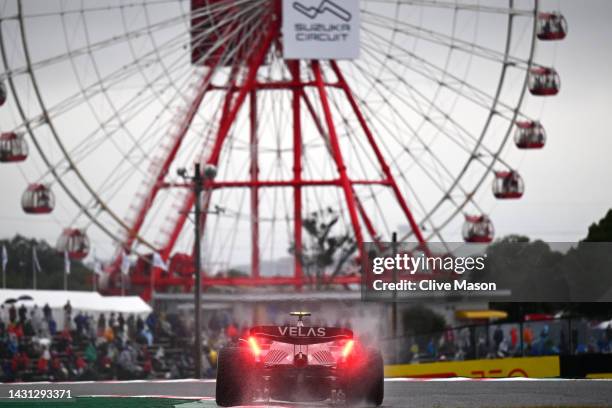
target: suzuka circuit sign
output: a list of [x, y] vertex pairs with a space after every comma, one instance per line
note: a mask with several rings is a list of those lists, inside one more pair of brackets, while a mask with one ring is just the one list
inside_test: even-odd
[[359, 0], [283, 0], [283, 53], [285, 59], [356, 59], [359, 55], [359, 25], [360, 21]]

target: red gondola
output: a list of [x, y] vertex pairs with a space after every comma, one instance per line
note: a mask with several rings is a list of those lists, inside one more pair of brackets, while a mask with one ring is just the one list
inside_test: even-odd
[[46, 214], [52, 212], [55, 203], [55, 199], [53, 194], [49, 187], [43, 184], [31, 184], [25, 191], [22, 196], [21, 204], [24, 211], [29, 214]]
[[14, 132], [6, 132], [1, 134], [0, 135], [0, 162], [17, 162], [24, 161], [28, 155], [28, 146], [23, 134]]
[[529, 81], [529, 90], [531, 94], [538, 96], [548, 96], [555, 95], [559, 92], [560, 86], [560, 78], [557, 72], [553, 68], [539, 67], [535, 67], [530, 70]]
[[566, 37], [568, 29], [567, 22], [562, 14], [555, 12], [543, 12], [538, 14], [537, 31], [537, 39], [548, 41], [553, 40], [560, 40]]
[[490, 243], [494, 237], [494, 228], [492, 223], [488, 216], [484, 215], [466, 215], [462, 233], [465, 242], [472, 243]]
[[5, 84], [2, 82], [0, 82], [0, 106], [3, 106], [6, 101], [7, 97], [7, 90]]
[[70, 228], [66, 228], [59, 237], [56, 248], [58, 252], [63, 253], [67, 251], [70, 259], [80, 260], [85, 258], [88, 255], [90, 247], [90, 243], [88, 238], [84, 231], [80, 229]]
[[523, 196], [524, 190], [524, 184], [522, 179], [518, 173], [512, 169], [508, 171], [495, 171], [495, 179], [493, 185], [493, 193], [496, 198], [501, 199], [517, 199]]
[[546, 140], [546, 134], [543, 127], [539, 121], [522, 121], [516, 123], [517, 128], [515, 134], [515, 143], [518, 148], [523, 149], [538, 149], [544, 147]]

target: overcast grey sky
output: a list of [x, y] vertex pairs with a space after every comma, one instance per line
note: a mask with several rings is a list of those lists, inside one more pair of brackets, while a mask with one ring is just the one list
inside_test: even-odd
[[[544, 100], [528, 96], [523, 109], [534, 117], [540, 118], [548, 133], [547, 145], [542, 151], [525, 152], [517, 166], [526, 184], [526, 193], [522, 199], [511, 203], [495, 201], [489, 198], [483, 201], [483, 210], [493, 217], [498, 236], [514, 233], [522, 234], [551, 241], [575, 241], [584, 237], [589, 224], [601, 218], [612, 205], [612, 190], [609, 186], [612, 179], [612, 165], [609, 157], [612, 152], [612, 139], [609, 122], [612, 118], [612, 23], [612, 1], [604, 0], [577, 1], [573, 0], [549, 1], [543, 0], [542, 9], [559, 7], [568, 20], [570, 33], [564, 41], [557, 43], [538, 43], [537, 60], [554, 65], [561, 77], [562, 89], [558, 96]], [[54, 242], [58, 233], [58, 225], [51, 217], [33, 218], [25, 216], [21, 211], [18, 198], [23, 190], [23, 181], [16, 167], [3, 164], [0, 168], [0, 180], [3, 190], [0, 206], [0, 238], [7, 238], [19, 232], [29, 236], [36, 236]], [[486, 182], [482, 189], [484, 194], [490, 195], [490, 185]], [[506, 149], [515, 149], [511, 144]]]
[[560, 2], [560, 7], [569, 24], [569, 33], [566, 39], [557, 46], [554, 64], [562, 79], [562, 90], [558, 96], [546, 100], [543, 108], [542, 121], [547, 129], [548, 139], [546, 148], [523, 161], [520, 168], [526, 182], [526, 193], [524, 198], [511, 206], [497, 205], [492, 213], [495, 218], [498, 234], [519, 233], [552, 241], [572, 241], [585, 237], [589, 223], [601, 218], [612, 206], [612, 134], [610, 127], [612, 113], [612, 2], [607, 0], [590, 0], [582, 1], [566, 0]]

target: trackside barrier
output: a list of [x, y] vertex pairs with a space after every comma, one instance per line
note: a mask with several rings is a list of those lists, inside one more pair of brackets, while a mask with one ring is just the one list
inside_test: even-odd
[[462, 361], [455, 361], [415, 364], [385, 365], [385, 377], [443, 378], [456, 377], [485, 378], [523, 377], [546, 378], [557, 377], [561, 375], [559, 356], [507, 358], [497, 359], [485, 359]]
[[385, 377], [439, 378], [461, 377], [474, 378], [496, 378], [517, 377], [550, 378], [558, 377], [567, 378], [612, 378], [612, 354], [594, 353], [593, 354], [569, 355], [538, 357], [521, 357], [494, 359], [483, 359], [460, 361], [446, 361], [427, 363], [385, 365]]

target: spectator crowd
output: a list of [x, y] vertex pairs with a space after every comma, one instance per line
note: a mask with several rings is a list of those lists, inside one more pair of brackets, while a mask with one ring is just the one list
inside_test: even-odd
[[468, 326], [457, 328], [449, 328], [444, 331], [427, 335], [419, 335], [401, 339], [398, 358], [400, 362], [424, 362], [433, 361], [502, 358], [507, 357], [556, 355], [562, 354], [612, 353], [612, 323], [604, 329], [598, 328], [581, 319], [571, 322], [567, 319], [522, 324], [508, 324], [473, 326]]
[[[125, 317], [122, 313], [103, 313], [96, 316], [79, 311], [74, 312], [69, 300], [63, 308], [63, 325], [59, 328], [56, 317], [47, 303], [41, 310], [36, 304], [28, 308], [23, 302], [18, 307], [14, 304], [0, 304], [0, 382], [21, 381], [44, 381], [167, 378], [179, 378], [193, 375], [193, 363], [190, 358], [191, 353], [185, 353], [185, 347], [191, 349], [189, 342], [191, 338], [185, 319], [178, 315], [150, 314], [145, 317], [131, 314]], [[210, 368], [216, 366], [216, 356], [214, 365], [209, 361]], [[207, 358], [211, 355], [209, 348]]]

